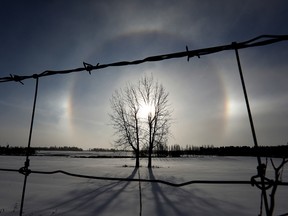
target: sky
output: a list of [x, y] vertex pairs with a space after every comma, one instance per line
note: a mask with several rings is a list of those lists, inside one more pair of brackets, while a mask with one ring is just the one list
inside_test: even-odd
[[[166, 0], [145, 1], [137, 0], [96, 0], [27, 1], [3, 0], [0, 3], [0, 24], [1, 28], [0, 41], [0, 77], [15, 75], [30, 75], [48, 70], [61, 70], [83, 67], [83, 61], [95, 65], [123, 61], [130, 61], [155, 55], [185, 51], [186, 45], [191, 50], [245, 41], [263, 34], [280, 35], [288, 34], [287, 19], [287, 1], [225, 0], [180, 1]], [[88, 71], [40, 78], [33, 133], [31, 146], [76, 146], [84, 149], [95, 148], [112, 148], [116, 137], [109, 116], [111, 112], [110, 100], [114, 91], [124, 87], [127, 82], [137, 82], [144, 74], [151, 74], [166, 88], [173, 113], [173, 121], [168, 145], [178, 144], [184, 147], [188, 145], [201, 146], [205, 145], [224, 146], [254, 146], [234, 51], [222, 52], [191, 59], [183, 58], [141, 64], [136, 66], [114, 67], [93, 71], [90, 76]], [[239, 53], [259, 145], [286, 145], [288, 141], [288, 62], [288, 40], [276, 44], [240, 50]], [[0, 146], [27, 146], [35, 86], [35, 79], [23, 80], [24, 85], [16, 82], [0, 83]]]

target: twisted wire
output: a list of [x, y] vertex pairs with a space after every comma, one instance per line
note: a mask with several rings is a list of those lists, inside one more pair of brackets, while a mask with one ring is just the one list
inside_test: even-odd
[[85, 62], [83, 62], [83, 67], [72, 69], [53, 71], [55, 70], [47, 70], [41, 73], [37, 74], [23, 76], [10, 74], [10, 76], [0, 78], [0, 82], [18, 82], [22, 84], [24, 80], [38, 77], [42, 77], [60, 74], [67, 74], [75, 72], [80, 72], [87, 71], [90, 75], [92, 70], [96, 70], [103, 69], [109, 67], [113, 67], [134, 65], [143, 64], [141, 63], [160, 61], [177, 58], [187, 57], [188, 62], [191, 57], [198, 57], [223, 51], [228, 50], [242, 49], [251, 47], [262, 46], [275, 43], [282, 41], [288, 40], [288, 35], [261, 35], [246, 41], [242, 42], [237, 42], [236, 45], [232, 43], [232, 44], [218, 46], [200, 49], [193, 50], [189, 50], [187, 46], [185, 51], [159, 55], [146, 57], [147, 58], [131, 61], [122, 61], [104, 64], [97, 63], [97, 65], [93, 65]]

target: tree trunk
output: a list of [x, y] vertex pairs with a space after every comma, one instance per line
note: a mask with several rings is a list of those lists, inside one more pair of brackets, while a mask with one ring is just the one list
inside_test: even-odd
[[152, 149], [149, 145], [148, 154], [148, 168], [152, 168], [152, 157], [153, 147]]
[[140, 160], [139, 156], [140, 156], [139, 150], [137, 151], [135, 151], [135, 158], [136, 156], [135, 161], [136, 159], [135, 163], [135, 167], [138, 168], [140, 167]]

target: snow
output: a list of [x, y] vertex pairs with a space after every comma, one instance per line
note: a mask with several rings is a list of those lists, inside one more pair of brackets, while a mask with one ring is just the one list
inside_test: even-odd
[[[47, 175], [32, 174], [28, 176], [24, 208], [24, 215], [30, 216], [71, 215], [99, 215], [103, 216], [114, 215], [140, 215], [140, 205], [142, 215], [174, 215], [178, 216], [187, 215], [258, 215], [260, 207], [260, 190], [250, 185], [237, 185], [195, 184], [177, 188], [157, 183], [141, 182], [141, 195], [139, 191], [139, 182], [96, 180], [77, 178], [60, 174]], [[82, 158], [35, 156], [30, 158], [30, 169], [45, 171], [61, 170], [86, 175], [131, 178], [137, 178], [154, 179], [159, 179], [175, 183], [180, 183], [192, 180], [249, 180], [256, 172], [257, 162], [255, 158], [245, 157], [210, 157], [188, 158], [155, 158], [153, 162], [155, 167], [151, 170], [146, 168], [147, 162], [144, 158], [140, 161], [142, 166], [138, 171], [133, 168], [135, 160], [128, 158]], [[0, 216], [6, 216], [19, 215], [22, 189], [24, 176], [18, 173], [0, 171], [0, 178]], [[287, 202], [288, 187], [279, 186], [276, 197], [275, 215], [288, 213]], [[0, 156], [0, 167], [16, 169], [23, 166], [25, 157], [7, 156]], [[287, 166], [283, 176], [283, 181], [288, 181]], [[273, 174], [270, 168], [269, 175]]]

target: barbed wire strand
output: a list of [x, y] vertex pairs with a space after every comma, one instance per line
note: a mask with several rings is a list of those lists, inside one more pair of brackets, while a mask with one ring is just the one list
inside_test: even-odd
[[[235, 50], [235, 44], [229, 44], [227, 45], [218, 46], [206, 48], [193, 50], [189, 50], [186, 45], [186, 51], [182, 52], [178, 52], [167, 54], [153, 56], [147, 57], [143, 59], [131, 61], [121, 61], [112, 63], [104, 64], [96, 63], [98, 64], [94, 66], [85, 62], [83, 62], [84, 67], [72, 69], [55, 71], [51, 70], [47, 70], [42, 73], [24, 76], [10, 74], [10, 76], [0, 78], [0, 82], [9, 82], [13, 81], [18, 82], [25, 84], [21, 81], [37, 77], [42, 77], [60, 74], [66, 74], [76, 72], [88, 71], [91, 75], [91, 71], [96, 70], [103, 69], [109, 67], [116, 67], [121, 66], [136, 65], [148, 62], [162, 61], [165, 60], [177, 58], [187, 57], [187, 61], [193, 57], [199, 57], [205, 55], [211, 54], [227, 50]], [[242, 49], [252, 47], [262, 46], [275, 43], [286, 40], [288, 40], [288, 35], [262, 35], [246, 41], [237, 43], [236, 46], [237, 49]]]

